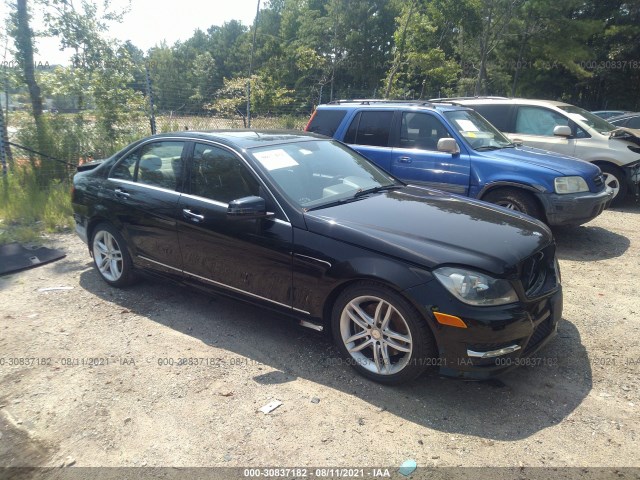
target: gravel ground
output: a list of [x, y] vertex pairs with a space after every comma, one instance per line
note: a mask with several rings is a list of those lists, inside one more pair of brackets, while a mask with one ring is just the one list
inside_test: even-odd
[[[489, 382], [462, 382], [427, 374], [410, 385], [386, 388], [362, 378], [341, 362], [327, 338], [268, 312], [222, 297], [209, 297], [167, 283], [144, 281], [127, 290], [110, 289], [97, 275], [84, 244], [73, 234], [50, 236], [46, 245], [65, 250], [66, 259], [0, 279], [0, 466], [221, 466], [228, 467], [307, 466], [397, 466], [411, 458], [420, 466], [611, 467], [640, 467], [640, 434], [639, 393], [640, 351], [638, 283], [640, 276], [640, 205], [630, 202], [626, 206], [607, 212], [583, 227], [555, 231], [564, 285], [565, 310], [558, 337], [538, 354], [536, 366], [524, 367]], [[207, 359], [205, 364], [177, 366], [180, 358]], [[283, 404], [267, 415], [258, 409], [276, 399]], [[41, 291], [53, 287], [71, 288]]]

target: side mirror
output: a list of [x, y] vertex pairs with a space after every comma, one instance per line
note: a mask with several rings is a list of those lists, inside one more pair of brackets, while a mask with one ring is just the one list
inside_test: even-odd
[[572, 136], [572, 132], [570, 126], [559, 125], [555, 127], [553, 132], [554, 136], [570, 137]]
[[437, 145], [437, 150], [441, 152], [449, 153], [453, 155], [456, 155], [460, 153], [460, 149], [455, 139], [451, 138], [439, 138]]
[[233, 200], [228, 204], [227, 217], [231, 219], [249, 219], [266, 218], [274, 214], [267, 212], [266, 207], [266, 203], [263, 198], [255, 196], [249, 196]]

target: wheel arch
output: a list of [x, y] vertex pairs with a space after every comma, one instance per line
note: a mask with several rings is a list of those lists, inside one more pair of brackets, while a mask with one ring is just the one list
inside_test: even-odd
[[541, 190], [529, 185], [512, 182], [495, 182], [484, 187], [478, 195], [476, 199], [483, 200], [491, 193], [502, 190], [514, 190], [523, 192], [530, 197], [537, 207], [545, 222], [547, 221], [547, 211], [546, 206], [539, 196], [542, 193]]
[[[322, 320], [328, 335], [332, 334], [332, 325], [331, 318], [332, 310], [338, 297], [347, 289], [360, 283], [372, 282], [389, 289], [395, 293], [402, 296], [422, 317], [427, 325], [433, 336], [436, 337], [436, 333], [433, 325], [434, 320], [423, 306], [417, 303], [415, 299], [408, 295], [396, 285], [386, 279], [373, 275], [368, 275], [349, 279], [335, 286], [330, 292], [325, 299], [322, 310]], [[436, 348], [440, 348], [439, 347], [436, 341]]]
[[621, 166], [617, 164], [612, 161], [608, 160], [598, 159], [600, 160], [594, 160], [590, 162], [602, 169], [602, 167], [607, 167], [614, 168], [618, 171], [623, 175], [623, 178], [626, 178], [624, 168]]
[[[531, 193], [536, 194], [541, 193], [541, 189], [530, 185], [517, 182], [509, 181], [497, 181], [485, 185], [479, 192], [476, 198], [481, 200], [489, 193], [496, 190], [506, 188], [511, 188], [523, 190]], [[537, 198], [535, 194], [533, 196]]]
[[101, 216], [93, 216], [87, 223], [87, 238], [89, 250], [92, 256], [92, 246], [91, 246], [93, 238], [94, 233], [97, 226], [102, 223], [112, 224], [108, 218]]
[[95, 230], [97, 226], [103, 223], [110, 225], [116, 229], [123, 236], [125, 240], [127, 249], [128, 249], [130, 254], [131, 254], [130, 242], [124, 233], [114, 221], [106, 216], [101, 214], [96, 214], [88, 220], [87, 225], [87, 235], [88, 247], [91, 255], [93, 256], [92, 249], [92, 241]]

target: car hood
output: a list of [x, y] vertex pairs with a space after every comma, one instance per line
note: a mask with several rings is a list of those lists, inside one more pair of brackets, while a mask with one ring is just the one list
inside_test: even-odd
[[399, 189], [371, 194], [351, 202], [307, 212], [305, 216], [307, 227], [311, 232], [389, 255], [430, 269], [444, 264], [463, 265], [500, 275], [513, 274], [518, 263], [539, 249], [553, 241], [551, 233], [545, 225], [530, 217], [485, 203], [425, 188], [409, 186]]
[[615, 139], [619, 139], [628, 141], [637, 145], [640, 145], [640, 129], [635, 129], [620, 127], [610, 133], [610, 138]]
[[554, 171], [563, 176], [583, 175], [594, 176], [598, 174], [598, 167], [585, 161], [576, 158], [537, 148], [524, 146], [513, 148], [507, 148], [485, 152], [476, 152], [483, 155], [489, 154], [493, 157], [512, 162], [524, 163], [548, 169]]

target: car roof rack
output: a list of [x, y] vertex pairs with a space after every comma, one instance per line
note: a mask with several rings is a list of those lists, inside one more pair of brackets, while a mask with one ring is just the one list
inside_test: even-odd
[[353, 103], [363, 105], [367, 105], [379, 103], [382, 104], [407, 104], [419, 106], [433, 106], [433, 102], [429, 100], [402, 100], [380, 99], [342, 99], [338, 100], [333, 100], [327, 104], [334, 105], [338, 105], [342, 104]]
[[508, 100], [508, 97], [498, 96], [462, 96], [458, 97], [454, 97], [436, 98], [429, 99], [429, 102], [436, 103], [446, 103], [464, 100], [480, 100], [484, 99], [493, 100]]

